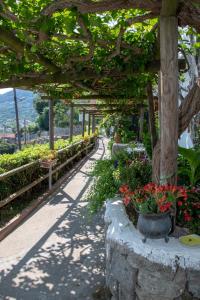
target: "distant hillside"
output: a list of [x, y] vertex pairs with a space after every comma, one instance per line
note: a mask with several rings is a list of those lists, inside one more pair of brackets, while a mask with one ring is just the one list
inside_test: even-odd
[[[33, 102], [34, 98], [38, 95], [30, 91], [20, 90], [16, 89], [17, 94], [18, 106], [20, 123], [22, 123], [24, 119], [31, 121], [35, 121], [37, 114], [33, 106]], [[1, 95], [0, 96], [0, 126], [1, 126], [6, 123], [6, 124], [11, 123], [15, 120], [15, 111], [13, 95], [13, 91], [10, 91], [6, 93]]]

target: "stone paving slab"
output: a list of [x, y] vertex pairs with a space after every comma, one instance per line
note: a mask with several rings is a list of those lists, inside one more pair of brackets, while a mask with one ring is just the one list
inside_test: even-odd
[[91, 178], [87, 175], [96, 159], [101, 159], [104, 154], [104, 141], [100, 140], [98, 149], [69, 180], [54, 193], [45, 204], [30, 216], [27, 220], [0, 243], [0, 299], [15, 299], [19, 300], [28, 299], [39, 299], [44, 300], [48, 299], [83, 300], [89, 300], [93, 299], [92, 295], [97, 288], [104, 285], [104, 234], [103, 219], [101, 215], [97, 215], [91, 220], [89, 219], [86, 206], [85, 193], [91, 182]]

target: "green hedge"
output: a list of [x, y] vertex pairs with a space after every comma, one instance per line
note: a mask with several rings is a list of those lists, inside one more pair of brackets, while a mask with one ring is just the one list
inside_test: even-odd
[[[48, 148], [48, 144], [41, 145], [29, 146], [23, 150], [13, 154], [0, 155], [0, 174], [5, 172], [16, 168], [28, 163], [39, 160], [38, 159], [47, 157], [51, 152]], [[39, 162], [35, 164], [27, 169], [13, 175], [0, 181], [0, 200], [4, 199], [13, 193], [19, 190], [25, 186], [29, 184], [43, 175], [48, 171], [48, 170], [40, 168]], [[55, 145], [55, 149], [58, 150], [66, 148], [63, 152], [57, 152], [58, 164], [59, 165], [66, 161], [66, 160], [74, 155], [88, 144], [93, 143], [94, 145], [94, 137], [84, 139], [80, 136], [76, 136], [73, 141], [73, 144], [65, 140], [60, 140], [56, 141]], [[55, 181], [60, 177], [71, 167], [74, 162], [73, 162], [69, 165], [68, 165], [62, 169], [53, 177], [54, 181]], [[86, 153], [82, 153], [76, 160], [80, 160], [84, 155]], [[46, 180], [38, 186], [48, 184], [48, 180]], [[79, 145], [75, 144], [79, 141], [83, 141]], [[37, 187], [33, 187], [34, 191], [38, 189]], [[69, 149], [65, 147], [72, 145]]]
[[[47, 143], [42, 145], [38, 144], [26, 146], [22, 151], [19, 151], [13, 154], [6, 154], [0, 155], [0, 174], [4, 173], [8, 171], [16, 168], [28, 163], [35, 161], [35, 160], [44, 158], [48, 156], [51, 152], [49, 149], [49, 144]], [[64, 148], [83, 139], [81, 135], [73, 137], [73, 142], [69, 143], [71, 142], [68, 140], [63, 140], [61, 139], [55, 142], [55, 150], [59, 150]]]
[[15, 152], [16, 148], [15, 144], [5, 143], [7, 142], [1, 142], [0, 140], [0, 154], [7, 154], [5, 153], [13, 154]]

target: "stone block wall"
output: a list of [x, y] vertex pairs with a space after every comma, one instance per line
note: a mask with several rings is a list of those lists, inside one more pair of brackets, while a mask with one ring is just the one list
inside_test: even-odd
[[176, 239], [170, 238], [168, 245], [162, 240], [148, 240], [146, 245], [141, 242], [142, 237], [130, 222], [127, 217], [121, 201], [116, 199], [113, 201], [109, 201], [107, 204], [105, 219], [107, 228], [106, 233], [106, 283], [112, 295], [112, 300], [180, 300], [200, 299], [200, 248], [191, 248], [182, 246]]

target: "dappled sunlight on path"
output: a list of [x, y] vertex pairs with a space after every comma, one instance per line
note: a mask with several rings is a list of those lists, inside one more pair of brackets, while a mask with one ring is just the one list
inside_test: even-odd
[[28, 218], [29, 219], [0, 243], [0, 299], [64, 299], [68, 300], [79, 299], [92, 299], [92, 294], [96, 289], [104, 284], [104, 253], [103, 220], [101, 215], [97, 215], [91, 220], [88, 216], [85, 199], [85, 193], [89, 185], [91, 180], [88, 173], [92, 165], [96, 159], [100, 159], [104, 154], [104, 149], [102, 141], [100, 140], [99, 147], [95, 153], [76, 170], [70, 178], [51, 196], [47, 202]]

